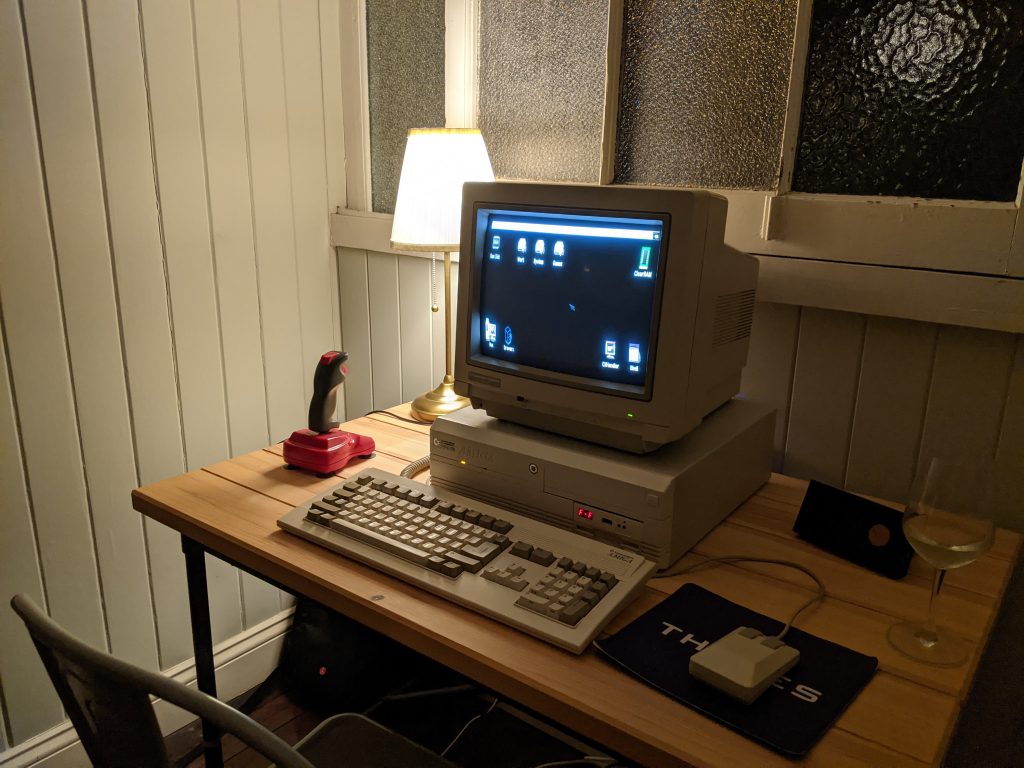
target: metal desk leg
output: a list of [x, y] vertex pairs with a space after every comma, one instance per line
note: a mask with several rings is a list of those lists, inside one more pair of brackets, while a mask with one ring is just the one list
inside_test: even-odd
[[[187, 584], [198, 690], [217, 698], [211, 626], [204, 549], [199, 543], [182, 534], [182, 548], [185, 558]], [[223, 768], [223, 760], [220, 731], [212, 724], [204, 721], [202, 727], [204, 746], [205, 764], [207, 768]]]

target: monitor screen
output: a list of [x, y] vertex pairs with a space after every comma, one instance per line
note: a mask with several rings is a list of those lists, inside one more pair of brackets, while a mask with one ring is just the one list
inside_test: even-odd
[[524, 366], [543, 376], [544, 372], [560, 375], [560, 381], [588, 389], [614, 389], [634, 397], [649, 398], [657, 336], [662, 278], [662, 247], [667, 235], [667, 217], [648, 214], [608, 216], [597, 212], [576, 211], [530, 210], [502, 207], [477, 209], [477, 263], [479, 267], [478, 342], [471, 355], [476, 362], [500, 368], [520, 370]]

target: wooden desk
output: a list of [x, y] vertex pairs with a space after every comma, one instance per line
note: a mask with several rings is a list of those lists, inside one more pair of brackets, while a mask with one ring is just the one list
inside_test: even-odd
[[[776, 766], [790, 762], [654, 691], [609, 664], [594, 650], [575, 656], [279, 530], [275, 521], [289, 509], [339, 482], [285, 469], [278, 445], [138, 489], [133, 493], [134, 508], [182, 533], [188, 553], [191, 541], [297, 592], [305, 594], [644, 765]], [[976, 651], [968, 665], [953, 669], [931, 668], [903, 656], [888, 645], [885, 632], [895, 621], [925, 615], [931, 579], [931, 568], [916, 558], [906, 579], [895, 583], [797, 541], [790, 530], [807, 483], [775, 474], [770, 482], [695, 547], [686, 560], [733, 554], [796, 560], [813, 569], [825, 583], [829, 597], [797, 623], [802, 629], [879, 658], [879, 672], [806, 759], [808, 765], [919, 765], [940, 763], [1021, 544], [1020, 534], [999, 530], [992, 551], [979, 561], [949, 574], [937, 604], [938, 620], [971, 641]], [[615, 631], [689, 580], [728, 598], [780, 619], [789, 616], [811, 593], [811, 586], [799, 572], [770, 565], [738, 564], [678, 577], [654, 580], [608, 629]], [[349, 423], [347, 428], [374, 436], [379, 454], [369, 462], [393, 473], [428, 452], [427, 428], [372, 414]], [[202, 557], [190, 557], [190, 599], [200, 586]], [[364, 463], [357, 463], [340, 472], [342, 478], [359, 472]], [[201, 628], [205, 602], [192, 612]], [[212, 667], [212, 655], [196, 663]]]

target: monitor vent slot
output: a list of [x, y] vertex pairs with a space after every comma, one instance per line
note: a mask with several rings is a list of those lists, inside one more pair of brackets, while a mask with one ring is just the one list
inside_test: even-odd
[[717, 300], [712, 333], [712, 346], [715, 347], [743, 340], [750, 336], [754, 310], [755, 296], [755, 291], [752, 289], [733, 293], [720, 295]]

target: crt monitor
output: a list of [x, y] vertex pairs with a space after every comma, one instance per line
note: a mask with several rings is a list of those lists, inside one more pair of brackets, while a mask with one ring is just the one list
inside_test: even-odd
[[699, 424], [705, 415], [737, 394], [748, 345], [757, 275], [757, 260], [723, 244], [727, 201], [710, 193], [668, 189], [499, 182], [464, 185], [455, 366], [456, 391], [491, 416], [637, 453], [645, 453], [677, 439]]

